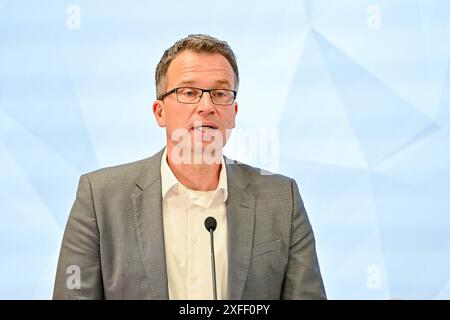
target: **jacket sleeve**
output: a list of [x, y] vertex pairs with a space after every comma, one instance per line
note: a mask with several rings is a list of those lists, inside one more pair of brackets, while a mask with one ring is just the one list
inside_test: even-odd
[[293, 179], [292, 184], [293, 207], [288, 262], [282, 289], [281, 299], [326, 299], [326, 294], [321, 275], [315, 247], [315, 240], [313, 232], [296, 183]]
[[103, 299], [103, 291], [100, 256], [100, 244], [99, 233], [94, 205], [92, 189], [88, 176], [81, 175], [75, 201], [71, 210], [64, 234], [58, 263], [53, 295], [53, 299]]

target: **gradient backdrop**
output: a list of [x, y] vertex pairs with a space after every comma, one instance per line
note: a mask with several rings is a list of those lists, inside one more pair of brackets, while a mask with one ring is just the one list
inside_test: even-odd
[[349, 1], [302, 0], [283, 1], [34, 1], [0, 0], [0, 299], [47, 299], [51, 297], [57, 258], [65, 224], [74, 199], [80, 174], [100, 168], [148, 157], [164, 146], [164, 131], [156, 125], [151, 110], [154, 97], [154, 69], [164, 50], [177, 40], [191, 33], [207, 33], [228, 41], [237, 55], [242, 78], [238, 98], [240, 108], [237, 120], [238, 127], [227, 149], [230, 157], [294, 177], [297, 181], [316, 234], [317, 248], [328, 296], [333, 299], [450, 299], [450, 2], [445, 0]]

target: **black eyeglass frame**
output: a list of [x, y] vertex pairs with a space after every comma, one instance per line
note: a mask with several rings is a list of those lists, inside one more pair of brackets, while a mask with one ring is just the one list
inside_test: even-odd
[[[161, 95], [159, 99], [157, 100], [163, 100], [163, 99], [171, 94], [176, 93], [177, 101], [184, 104], [195, 104], [199, 102], [205, 92], [208, 92], [211, 98], [211, 101], [216, 105], [229, 106], [233, 104], [235, 102], [237, 94], [237, 91], [229, 89], [205, 89], [194, 87], [176, 87]], [[201, 95], [199, 97], [198, 101], [194, 102], [183, 102], [179, 100], [177, 90], [182, 89], [184, 88], [189, 88], [198, 90], [202, 91]], [[213, 91], [219, 91], [217, 90], [222, 90], [229, 91], [233, 93], [233, 100], [232, 102], [228, 104], [224, 104], [216, 103], [211, 95], [212, 90]]]

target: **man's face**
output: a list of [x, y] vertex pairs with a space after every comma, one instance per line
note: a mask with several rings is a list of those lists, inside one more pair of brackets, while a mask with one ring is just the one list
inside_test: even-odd
[[[177, 101], [176, 93], [166, 96], [163, 101], [157, 99], [153, 104], [153, 110], [157, 121], [160, 126], [166, 128], [167, 144], [175, 144], [174, 138], [180, 130], [188, 131], [192, 141], [196, 139], [203, 140], [203, 148], [210, 143], [212, 137], [221, 134], [225, 145], [227, 138], [227, 128], [229, 135], [230, 130], [235, 127], [235, 122], [238, 106], [236, 102], [229, 106], [215, 105], [212, 101], [209, 93], [204, 92], [200, 101], [195, 104], [184, 104]], [[166, 92], [177, 87], [193, 87], [205, 89], [234, 89], [235, 83], [235, 74], [228, 60], [220, 54], [211, 54], [197, 53], [188, 50], [179, 54], [171, 63], [168, 69], [166, 77], [167, 81]], [[206, 127], [200, 128], [196, 127], [201, 122]]]

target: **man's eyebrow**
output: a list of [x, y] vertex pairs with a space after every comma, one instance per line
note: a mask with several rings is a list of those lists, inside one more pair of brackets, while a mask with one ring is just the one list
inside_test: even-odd
[[231, 87], [231, 85], [229, 81], [225, 79], [221, 80], [215, 81], [215, 83], [220, 84], [227, 85]]
[[179, 84], [178, 82], [178, 86], [191, 85], [195, 85], [196, 82], [191, 80], [186, 80], [185, 81], [181, 81]]
[[[196, 84], [198, 86], [197, 81], [189, 80], [185, 80], [180, 82], [179, 82], [177, 86], [179, 87], [186, 86], [194, 86], [195, 88]], [[225, 79], [221, 80], [214, 81], [215, 85], [226, 85], [231, 87], [231, 85], [229, 81]]]

